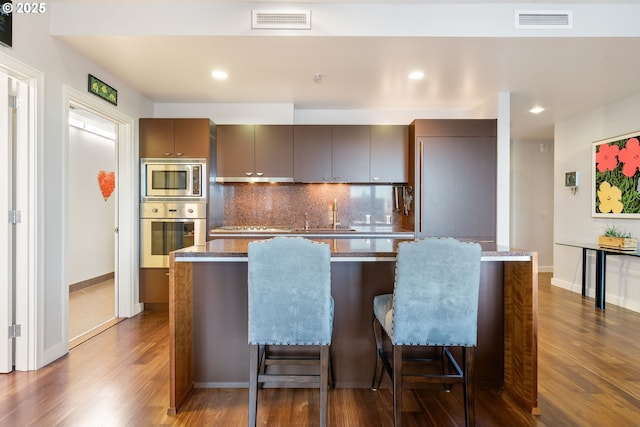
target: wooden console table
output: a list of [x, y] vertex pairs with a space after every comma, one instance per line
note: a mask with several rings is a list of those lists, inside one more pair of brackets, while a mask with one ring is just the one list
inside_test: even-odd
[[574, 247], [582, 249], [582, 277], [581, 281], [582, 291], [582, 297], [586, 296], [586, 268], [587, 252], [590, 250], [596, 252], [595, 294], [595, 307], [601, 310], [605, 310], [606, 275], [606, 255], [623, 255], [640, 257], [640, 250], [620, 250], [605, 248], [595, 244], [568, 242], [555, 243], [564, 246]]

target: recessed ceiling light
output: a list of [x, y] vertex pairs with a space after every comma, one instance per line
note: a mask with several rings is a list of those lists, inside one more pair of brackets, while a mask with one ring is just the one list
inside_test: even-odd
[[544, 111], [545, 109], [543, 107], [537, 106], [532, 108], [528, 111], [534, 114], [538, 114]]
[[212, 76], [216, 79], [221, 80], [223, 80], [228, 78], [228, 74], [224, 71], [220, 70], [217, 70], [212, 72]]
[[408, 76], [409, 79], [416, 80], [422, 79], [424, 77], [424, 73], [420, 71], [413, 71], [415, 72], [411, 72]]

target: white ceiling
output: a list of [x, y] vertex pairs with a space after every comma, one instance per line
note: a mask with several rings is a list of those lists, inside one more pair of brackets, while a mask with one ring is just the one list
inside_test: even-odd
[[[532, 140], [553, 139], [553, 122], [573, 116], [626, 96], [640, 93], [640, 37], [377, 37], [234, 35], [123, 35], [113, 34], [57, 34], [61, 39], [155, 102], [164, 103], [290, 103], [300, 110], [413, 110], [424, 116], [445, 116], [473, 110], [502, 92], [511, 92], [512, 137]], [[229, 74], [229, 80], [218, 82], [210, 77], [214, 68], [224, 68]], [[640, 3], [636, 1], [618, 2], [548, 1], [544, 4], [563, 4], [569, 9], [573, 3]], [[427, 77], [421, 81], [409, 81], [406, 74], [415, 69], [422, 69]], [[547, 109], [540, 115], [531, 115], [528, 110], [538, 103]], [[322, 83], [316, 85], [313, 78], [316, 73], [322, 74]], [[465, 0], [467, 4], [505, 2]], [[441, 1], [417, 1], [408, 3], [457, 3]], [[510, 4], [523, 3], [529, 7], [533, 3], [511, 0]], [[390, 3], [372, 0], [354, 3]]]

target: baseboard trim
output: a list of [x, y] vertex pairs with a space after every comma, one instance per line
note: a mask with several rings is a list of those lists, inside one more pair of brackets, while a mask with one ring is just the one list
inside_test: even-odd
[[110, 272], [99, 276], [82, 281], [69, 285], [69, 292], [77, 291], [78, 290], [103, 282], [107, 280], [114, 279], [114, 272]]
[[75, 337], [69, 341], [69, 350], [83, 343], [101, 333], [120, 322], [126, 319], [124, 318], [113, 318], [103, 323], [92, 329], [87, 332]]

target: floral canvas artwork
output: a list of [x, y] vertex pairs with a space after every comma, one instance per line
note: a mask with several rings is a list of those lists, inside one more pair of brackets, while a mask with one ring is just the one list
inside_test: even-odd
[[593, 216], [604, 217], [640, 217], [640, 132], [635, 133], [596, 142], [593, 147]]

